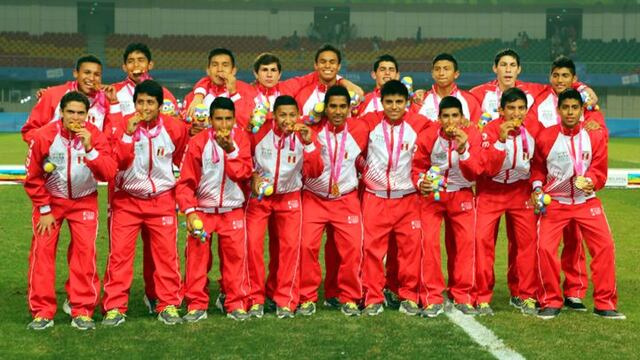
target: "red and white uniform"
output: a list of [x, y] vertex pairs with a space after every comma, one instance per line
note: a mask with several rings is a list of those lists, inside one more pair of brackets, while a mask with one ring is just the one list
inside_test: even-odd
[[301, 260], [300, 299], [301, 304], [308, 301], [318, 302], [317, 290], [322, 280], [321, 268], [318, 258], [324, 229], [329, 226], [333, 228], [333, 237], [337, 258], [333, 259], [337, 272], [337, 294], [341, 303], [358, 302], [362, 295], [362, 287], [360, 275], [362, 264], [363, 235], [361, 206], [358, 194], [358, 175], [356, 169], [356, 159], [366, 148], [368, 137], [368, 126], [358, 119], [350, 118], [345, 124], [337, 128], [333, 126], [325, 119], [314, 127], [317, 132], [324, 169], [320, 176], [313, 178], [309, 177], [305, 178], [303, 197], [303, 217], [302, 230], [303, 238]]
[[[69, 276], [66, 286], [73, 317], [82, 315], [91, 317], [99, 300], [100, 288], [96, 265], [96, 240], [98, 225], [97, 181], [109, 181], [115, 176], [116, 164], [110, 155], [111, 151], [106, 136], [90, 123], [86, 123], [86, 128], [91, 132], [93, 149], [87, 152], [81, 142], [63, 128], [61, 121], [56, 121], [48, 124], [30, 134], [29, 152], [25, 166], [27, 170], [24, 187], [33, 204], [32, 223], [33, 231], [32, 244], [29, 258], [28, 301], [32, 316], [53, 319], [57, 304], [55, 288], [55, 260], [60, 229], [63, 220], [67, 220], [70, 229], [71, 243], [68, 256]], [[36, 228], [41, 216], [52, 213], [55, 219], [55, 227], [50, 233], [38, 234]], [[44, 172], [43, 167], [46, 161], [55, 165], [55, 169], [50, 173]]]
[[452, 236], [444, 240], [455, 242], [447, 247], [448, 262], [453, 264], [449, 269], [449, 282], [450, 294], [456, 303], [474, 303], [473, 289], [475, 285], [475, 222], [476, 212], [473, 193], [471, 189], [472, 183], [481, 172], [480, 137], [473, 123], [462, 129], [468, 134], [468, 141], [464, 152], [460, 155], [457, 150], [457, 143], [445, 136], [439, 122], [429, 128], [418, 142], [413, 162], [412, 177], [418, 188], [423, 180], [420, 174], [425, 174], [431, 166], [439, 166], [447, 188], [440, 195], [440, 200], [436, 201], [432, 195], [420, 198], [421, 216], [423, 226], [424, 240], [422, 271], [423, 286], [426, 290], [420, 300], [423, 305], [443, 303], [442, 293], [445, 287], [441, 269], [440, 244], [440, 229], [442, 220], [446, 218], [450, 221]]
[[[300, 111], [301, 115], [307, 116], [311, 111], [316, 104], [324, 101], [325, 94], [330, 86], [328, 86], [320, 81], [317, 75], [314, 79], [315, 81], [301, 88], [294, 96], [298, 104]], [[337, 77], [336, 85], [340, 85], [341, 76]]]
[[594, 288], [594, 300], [595, 308], [601, 310], [615, 310], [617, 303], [617, 295], [615, 277], [615, 265], [614, 242], [600, 200], [596, 198], [595, 193], [587, 194], [575, 186], [576, 177], [581, 175], [592, 180], [596, 191], [604, 187], [607, 177], [607, 138], [604, 130], [587, 131], [579, 124], [571, 130], [559, 125], [542, 130], [536, 140], [536, 147], [532, 169], [531, 182], [533, 187], [542, 186], [543, 191], [551, 195], [553, 201], [547, 207], [546, 215], [540, 216], [537, 231], [538, 266], [537, 271], [541, 284], [538, 298], [542, 307], [562, 308], [563, 296], [560, 286], [560, 265], [557, 253], [562, 232], [571, 222], [575, 222], [583, 235], [592, 258], [590, 266]]
[[[113, 84], [116, 89], [116, 93], [120, 106], [123, 116], [126, 116], [135, 113], [135, 104], [133, 98], [135, 90], [136, 83], [128, 78], [120, 82]], [[163, 98], [172, 102], [175, 110], [177, 113], [178, 106], [175, 98], [173, 95], [167, 88], [163, 87]]]
[[367, 93], [357, 109], [357, 115], [361, 117], [371, 112], [383, 111], [380, 92], [380, 88], [376, 88], [374, 91]]
[[245, 201], [244, 191], [240, 184], [249, 179], [253, 171], [249, 141], [243, 131], [234, 128], [233, 135], [235, 151], [227, 153], [215, 142], [215, 131], [211, 128], [198, 134], [191, 139], [180, 168], [180, 178], [176, 187], [176, 197], [180, 208], [187, 216], [195, 211], [204, 224], [204, 230], [208, 235], [205, 243], [189, 234], [185, 251], [186, 263], [184, 290], [188, 310], [207, 310], [209, 304], [208, 275], [212, 261], [211, 252], [211, 240], [213, 232], [218, 233], [219, 249], [225, 260], [220, 264], [223, 284], [226, 293], [225, 308], [231, 311], [238, 309], [247, 309], [249, 291], [246, 254], [247, 242], [243, 205]]
[[[44, 92], [32, 110], [26, 122], [21, 129], [23, 140], [28, 143], [33, 135], [34, 131], [44, 126], [49, 123], [59, 121], [61, 117], [60, 101], [65, 94], [72, 91], [78, 91], [77, 81], [69, 81], [67, 83], [49, 88]], [[92, 97], [88, 97], [90, 102], [90, 107], [88, 110], [87, 122], [95, 126], [109, 137], [112, 132], [112, 124], [119, 122], [120, 109], [118, 104], [110, 104], [103, 91], [99, 91]]]
[[363, 268], [364, 302], [366, 306], [383, 302], [384, 298], [382, 291], [385, 285], [385, 278], [383, 260], [387, 252], [390, 233], [394, 233], [398, 245], [399, 283], [398, 294], [401, 299], [418, 302], [420, 289], [420, 257], [422, 242], [422, 231], [416, 190], [411, 178], [411, 164], [418, 137], [429, 124], [424, 117], [408, 112], [395, 124], [390, 123], [382, 111], [368, 114], [359, 120], [365, 122], [370, 129], [366, 154], [366, 163], [363, 175], [365, 190], [362, 201], [364, 230], [365, 234]]
[[185, 96], [185, 101], [184, 108], [187, 109], [196, 94], [204, 96], [202, 103], [208, 108], [217, 97], [225, 97], [229, 98], [234, 102], [236, 122], [239, 128], [244, 129], [247, 127], [252, 112], [255, 106], [253, 102], [255, 91], [252, 86], [242, 81], [236, 81], [236, 92], [230, 93], [225, 85], [217, 85], [211, 81], [207, 76], [199, 80], [194, 87], [194, 90], [189, 93]]
[[[481, 113], [490, 113], [493, 120], [497, 119], [500, 115], [498, 111], [500, 104], [500, 100], [503, 92], [500, 88], [497, 80], [494, 80], [477, 86], [468, 91], [475, 97], [479, 104]], [[544, 90], [544, 85], [542, 84], [529, 82], [524, 82], [517, 80], [515, 86], [526, 93], [528, 109], [534, 104], [535, 99], [540, 92]]]
[[[250, 297], [253, 304], [265, 304], [264, 236], [267, 223], [272, 224], [269, 229], [275, 231], [275, 236], [270, 234], [270, 270], [269, 277], [274, 283], [274, 293], [269, 295], [279, 307], [287, 307], [292, 310], [297, 307], [299, 300], [300, 270], [300, 251], [302, 240], [302, 202], [301, 191], [303, 177], [317, 177], [322, 174], [323, 164], [320, 154], [320, 148], [315, 139], [310, 145], [304, 145], [297, 133], [285, 137], [273, 119], [264, 124], [258, 133], [251, 136], [251, 144], [254, 166], [273, 181], [274, 191], [272, 195], [261, 199], [252, 198], [247, 202], [246, 213], [246, 221], [249, 237], [249, 261]], [[278, 244], [272, 244], [276, 238]], [[271, 253], [272, 249], [277, 253]]]
[[482, 137], [482, 153], [484, 176], [478, 178], [476, 189], [477, 199], [476, 239], [477, 245], [477, 303], [489, 303], [492, 297], [495, 280], [494, 266], [497, 231], [500, 218], [503, 213], [513, 227], [513, 237], [508, 237], [509, 249], [514, 249], [517, 258], [513, 258], [513, 264], [518, 280], [515, 284], [515, 288], [510, 288], [512, 296], [517, 296], [522, 299], [535, 298], [537, 289], [536, 276], [531, 270], [535, 267], [536, 258], [535, 249], [535, 235], [536, 217], [530, 202], [530, 163], [534, 153], [535, 141], [524, 125], [509, 134], [504, 142], [500, 141], [500, 127], [504, 121], [501, 117], [484, 126]]
[[[581, 235], [576, 224], [574, 224], [564, 229], [563, 236], [564, 246], [562, 252], [562, 269], [565, 274], [565, 281], [563, 286], [565, 297], [571, 297], [584, 298], [586, 294], [588, 285], [588, 280], [586, 264], [586, 256]], [[557, 111], [557, 106], [558, 98], [553, 89], [550, 85], [546, 85], [543, 90], [536, 99], [535, 103], [528, 113], [526, 123], [534, 137], [543, 129], [560, 124], [560, 117]], [[603, 115], [598, 111], [590, 111], [585, 109], [582, 116], [581, 121], [592, 120], [596, 122], [603, 128], [606, 135], [608, 135]]]
[[142, 122], [131, 137], [125, 133], [126, 121], [122, 122], [114, 134], [114, 156], [118, 164], [119, 171], [115, 180], [115, 189], [111, 199], [110, 250], [105, 278], [103, 305], [104, 310], [118, 309], [122, 312], [126, 312], [130, 285], [133, 277], [133, 266], [136, 238], [141, 228], [147, 228], [150, 238], [150, 250], [155, 268], [153, 275], [158, 304], [155, 310], [159, 312], [169, 305], [179, 305], [181, 301], [179, 264], [177, 252], [177, 230], [175, 194], [174, 189], [176, 181], [173, 172], [173, 164], [178, 165], [182, 157], [188, 138], [184, 124], [161, 114], [157, 119], [149, 123]]
[[[463, 113], [464, 117], [468, 119], [476, 125], [481, 115], [480, 107], [475, 97], [467, 91], [461, 90], [454, 84], [449, 95], [457, 98], [462, 103]], [[422, 105], [414, 104], [411, 107], [412, 110], [434, 122], [438, 121], [439, 106], [440, 104], [441, 98], [437, 93], [437, 85], [434, 84], [430, 90], [425, 93], [424, 99]]]

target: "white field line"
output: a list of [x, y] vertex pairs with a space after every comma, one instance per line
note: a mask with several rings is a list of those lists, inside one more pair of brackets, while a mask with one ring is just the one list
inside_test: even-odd
[[453, 311], [445, 313], [449, 320], [460, 327], [466, 333], [477, 343], [499, 360], [516, 360], [525, 359], [522, 355], [506, 346], [501, 339], [496, 336], [493, 332], [475, 320], [472, 316], [464, 315], [459, 311], [453, 308]]

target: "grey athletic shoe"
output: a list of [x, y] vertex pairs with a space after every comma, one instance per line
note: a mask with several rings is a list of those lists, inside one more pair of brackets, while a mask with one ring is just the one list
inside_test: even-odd
[[494, 312], [489, 303], [485, 302], [483, 302], [478, 305], [476, 309], [478, 313], [478, 315], [483, 316], [493, 316], [494, 314]]
[[538, 314], [538, 310], [536, 307], [536, 300], [532, 298], [526, 298], [522, 303], [520, 310], [523, 315], [530, 316], [534, 316]]
[[39, 331], [40, 330], [44, 330], [55, 325], [53, 320], [40, 317], [36, 317], [28, 324], [27, 329]]
[[295, 316], [294, 312], [289, 308], [287, 307], [277, 307], [276, 312], [276, 314], [279, 319], [290, 318], [294, 318]]
[[478, 315], [478, 311], [470, 304], [466, 303], [461, 303], [463, 304], [454, 304], [455, 308], [463, 314], [473, 316]]
[[225, 310], [224, 303], [226, 298], [226, 294], [220, 292], [217, 298], [216, 299], [215, 305], [224, 315], [226, 312], [226, 308]]
[[315, 303], [311, 301], [307, 301], [300, 305], [298, 309], [297, 310], [297, 314], [304, 316], [312, 316], [316, 311], [316, 305]]
[[520, 309], [523, 303], [523, 300], [519, 297], [515, 296], [511, 296], [513, 297], [510, 297], [509, 304], [514, 307], [518, 309]]
[[559, 316], [561, 312], [561, 309], [559, 308], [545, 307], [547, 308], [542, 309], [538, 312], [537, 317], [540, 318], [544, 320], [548, 320], [553, 319]]
[[384, 312], [384, 307], [382, 303], [377, 303], [375, 304], [371, 304], [367, 306], [362, 310], [361, 314], [364, 316], [376, 316]]
[[334, 297], [335, 298], [331, 298], [325, 299], [325, 300], [323, 304], [326, 307], [334, 309], [338, 309], [341, 308], [342, 304], [340, 303], [339, 299]]
[[250, 315], [245, 310], [241, 309], [236, 309], [231, 312], [227, 313], [227, 317], [236, 321], [244, 321], [250, 319]]
[[347, 302], [341, 306], [341, 312], [346, 316], [358, 316], [360, 315], [360, 311], [357, 304], [354, 302]]
[[95, 329], [95, 324], [94, 320], [90, 317], [86, 316], [77, 316], [73, 318], [71, 322], [71, 326], [80, 330], [91, 330]]
[[421, 315], [423, 317], [431, 318], [435, 318], [441, 314], [444, 313], [444, 305], [442, 304], [431, 304], [427, 306], [422, 310]]
[[64, 313], [70, 316], [71, 316], [72, 311], [68, 297], [64, 302], [62, 308]]
[[605, 319], [618, 320], [625, 320], [626, 316], [622, 313], [617, 311], [618, 310], [602, 310], [594, 309], [594, 315]]
[[117, 309], [112, 309], [108, 311], [107, 312], [102, 321], [102, 325], [104, 326], [108, 326], [115, 327], [120, 325], [125, 322], [125, 319], [126, 315], [122, 313]]
[[587, 310], [586, 306], [583, 304], [582, 299], [575, 297], [568, 297], [564, 299], [564, 307], [573, 311], [586, 312]]
[[187, 312], [182, 318], [185, 322], [190, 323], [195, 323], [199, 321], [204, 320], [208, 318], [208, 314], [206, 310], [196, 309]]
[[400, 309], [401, 303], [401, 302], [399, 298], [394, 292], [387, 288], [383, 289], [383, 294], [385, 299], [384, 302], [385, 307], [387, 307], [391, 309]]
[[180, 316], [177, 308], [173, 305], [169, 305], [164, 309], [158, 313], [157, 319], [166, 325], [171, 325], [182, 324], [183, 320]]
[[248, 312], [248, 314], [252, 317], [258, 318], [262, 318], [264, 315], [264, 306], [261, 304], [256, 304], [252, 305]]
[[399, 312], [409, 316], [414, 316], [419, 314], [420, 312], [420, 307], [414, 302], [410, 300], [403, 300], [400, 304], [399, 308]]
[[154, 314], [156, 311], [157, 299], [152, 299], [148, 298], [146, 294], [145, 294], [143, 298], [143, 301], [148, 310], [149, 314]]

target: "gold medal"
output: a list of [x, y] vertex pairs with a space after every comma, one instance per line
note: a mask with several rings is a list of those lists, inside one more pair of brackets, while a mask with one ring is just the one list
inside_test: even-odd
[[334, 196], [340, 196], [340, 193], [338, 185], [334, 183], [331, 188], [331, 195]]
[[578, 189], [583, 190], [589, 183], [587, 179], [583, 176], [578, 176], [575, 181], [575, 187]]

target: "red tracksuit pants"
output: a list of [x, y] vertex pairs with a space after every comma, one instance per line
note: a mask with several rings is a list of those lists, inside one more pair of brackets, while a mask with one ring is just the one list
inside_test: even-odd
[[246, 247], [247, 249], [247, 237], [244, 216], [244, 209], [240, 208], [219, 214], [198, 212], [198, 216], [203, 221], [205, 230], [209, 235], [204, 243], [198, 238], [188, 236], [185, 251], [185, 269], [184, 292], [188, 310], [207, 310], [209, 305], [209, 282], [208, 273], [211, 267], [212, 259], [211, 246], [213, 232], [217, 233], [220, 255], [224, 262], [220, 264], [226, 297], [225, 302], [225, 309], [230, 312], [239, 309], [247, 310], [249, 290], [248, 283]]
[[[300, 191], [283, 194], [277, 194], [258, 200], [252, 197], [248, 202], [246, 210], [246, 224], [248, 232], [248, 268], [249, 272], [250, 300], [252, 304], [263, 304], [265, 299], [264, 234], [269, 223], [269, 244], [270, 254], [269, 277], [274, 277], [273, 293], [269, 295], [279, 307], [287, 307], [294, 310], [297, 306], [299, 301], [300, 259], [302, 211], [302, 201]], [[278, 262], [272, 265], [275, 258]]]
[[593, 292], [595, 308], [601, 310], [615, 310], [617, 305], [617, 295], [615, 275], [615, 248], [611, 232], [603, 209], [599, 199], [593, 198], [582, 204], [572, 205], [561, 204], [554, 200], [548, 207], [546, 215], [539, 217], [537, 228], [538, 266], [537, 270], [541, 285], [539, 292], [539, 300], [542, 307], [562, 308], [563, 304], [562, 292], [560, 286], [560, 262], [557, 255], [563, 229], [573, 221], [577, 224], [586, 241], [587, 247], [592, 258], [590, 266], [594, 288]]
[[495, 274], [494, 270], [496, 241], [500, 218], [504, 214], [512, 226], [513, 233], [508, 237], [509, 247], [517, 255], [513, 262], [517, 278], [517, 288], [515, 294], [523, 299], [535, 298], [537, 289], [537, 278], [533, 270], [536, 262], [536, 222], [537, 218], [530, 203], [530, 186], [527, 180], [509, 184], [502, 184], [495, 182], [478, 189], [477, 204], [476, 237], [476, 257], [477, 303], [491, 302], [495, 281]]
[[40, 218], [39, 210], [35, 207], [32, 214], [33, 236], [29, 259], [28, 286], [28, 302], [30, 311], [33, 317], [53, 318], [56, 312], [57, 306], [55, 287], [55, 260], [62, 221], [66, 219], [69, 227], [71, 240], [68, 250], [67, 258], [69, 269], [69, 277], [65, 285], [72, 310], [72, 317], [82, 315], [92, 317], [95, 306], [99, 303], [100, 287], [96, 264], [96, 240], [98, 225], [98, 212], [97, 193], [78, 199], [51, 198], [51, 212], [56, 220], [55, 227], [51, 232], [40, 235], [36, 231], [36, 226]]
[[169, 305], [179, 306], [181, 302], [181, 280], [177, 247], [177, 222], [175, 210], [175, 195], [172, 189], [154, 198], [146, 199], [135, 198], [123, 191], [114, 193], [111, 206], [110, 245], [108, 261], [104, 281], [104, 288], [103, 309], [106, 311], [118, 308], [122, 313], [127, 311], [130, 287], [133, 279], [133, 264], [135, 255], [136, 239], [142, 227], [146, 227], [150, 236], [150, 247], [155, 269], [153, 275], [158, 302], [155, 310], [159, 312]]
[[362, 202], [364, 231], [365, 237], [362, 276], [364, 291], [364, 306], [384, 302], [383, 289], [386, 283], [383, 260], [387, 253], [390, 234], [394, 234], [397, 243], [398, 275], [398, 294], [401, 299], [418, 302], [420, 290], [420, 258], [423, 238], [417, 194], [408, 195], [402, 198], [392, 199], [381, 198], [365, 191]]
[[324, 199], [309, 191], [303, 191], [303, 211], [300, 288], [300, 302], [312, 301], [317, 303], [319, 286], [322, 281], [322, 275], [319, 254], [322, 241], [322, 233], [327, 225], [332, 226], [333, 232], [334, 246], [339, 257], [337, 277], [338, 297], [341, 303], [352, 302], [358, 302], [362, 296], [362, 288], [360, 276], [362, 261], [363, 229], [361, 219], [361, 208], [357, 193], [355, 191], [335, 199]]
[[448, 266], [451, 270], [449, 277], [449, 289], [450, 295], [456, 303], [463, 303], [472, 304], [476, 301], [474, 292], [476, 255], [475, 246], [475, 224], [476, 212], [472, 190], [467, 188], [452, 192], [442, 192], [440, 201], [435, 201], [432, 196], [421, 199], [421, 217], [424, 229], [425, 242], [422, 260], [422, 279], [426, 297], [420, 298], [422, 305], [439, 304], [443, 303], [442, 293], [445, 289], [444, 280], [441, 269], [440, 230], [442, 221], [448, 219], [451, 229], [452, 247], [447, 246]]

